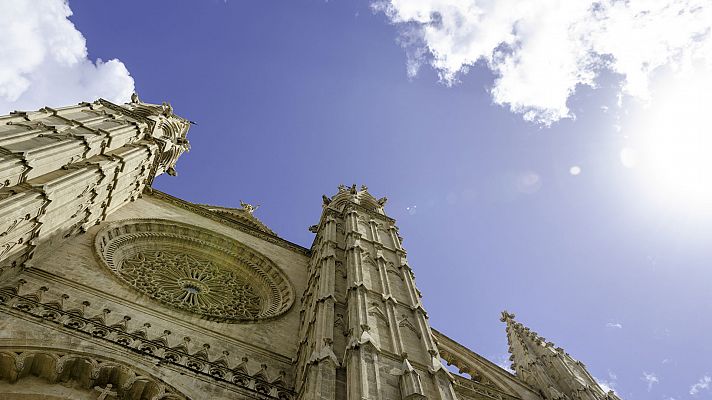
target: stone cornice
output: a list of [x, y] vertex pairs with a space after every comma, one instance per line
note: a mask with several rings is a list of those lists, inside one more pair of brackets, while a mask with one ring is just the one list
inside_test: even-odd
[[[97, 100], [99, 104], [116, 112], [118, 112], [136, 120], [146, 123], [150, 126], [155, 125], [155, 121], [149, 119], [145, 117], [126, 108], [108, 101], [101, 98]], [[91, 103], [85, 103], [90, 106], [91, 106]]]
[[291, 359], [282, 354], [257, 346], [249, 342], [223, 334], [215, 330], [200, 325], [196, 325], [182, 319], [176, 318], [159, 308], [144, 306], [127, 300], [123, 297], [115, 295], [93, 287], [84, 285], [47, 271], [32, 267], [23, 271], [23, 276], [34, 283], [41, 282], [53, 282], [58, 285], [63, 286], [79, 291], [87, 293], [92, 297], [105, 299], [129, 310], [131, 315], [141, 315], [152, 320], [169, 321], [176, 326], [186, 330], [190, 330], [214, 344], [220, 342], [243, 349], [248, 353], [259, 356], [264, 359], [271, 359], [286, 366], [291, 364]]
[[473, 392], [484, 399], [501, 400], [522, 400], [518, 397], [510, 395], [477, 382], [454, 374], [454, 388], [456, 392], [462, 391], [466, 392]]
[[310, 250], [280, 237], [263, 231], [242, 223], [236, 219], [225, 217], [222, 213], [211, 211], [204, 207], [181, 199], [155, 189], [147, 190], [147, 194], [152, 197], [204, 217], [232, 228], [246, 233], [289, 250], [308, 256], [312, 253]]
[[194, 373], [218, 382], [253, 392], [260, 399], [292, 399], [295, 394], [290, 388], [285, 387], [280, 377], [268, 381], [262, 370], [250, 375], [238, 366], [230, 367], [224, 359], [211, 360], [200, 351], [190, 354], [177, 346], [170, 347], [162, 336], [150, 338], [145, 331], [138, 330], [130, 332], [119, 324], [110, 325], [94, 316], [90, 317], [83, 315], [77, 309], [67, 310], [56, 303], [44, 303], [35, 295], [21, 295], [11, 286], [0, 287], [0, 309], [9, 314], [21, 313], [58, 328], [81, 334], [86, 337], [109, 342], [139, 354], [156, 359], [161, 363], [168, 364], [187, 369]]

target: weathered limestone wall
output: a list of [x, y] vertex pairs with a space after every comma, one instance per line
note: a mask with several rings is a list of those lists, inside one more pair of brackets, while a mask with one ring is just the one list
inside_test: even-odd
[[[132, 390], [122, 390], [136, 395], [128, 398], [153, 398], [147, 395], [150, 391], [145, 382], [153, 379], [161, 386], [165, 386], [167, 395], [155, 397], [166, 399], [238, 399], [243, 400], [261, 398], [249, 392], [237, 391], [228, 382], [219, 382], [206, 375], [186, 374], [184, 368], [166, 363], [160, 363], [158, 359], [117, 346], [109, 342], [92, 339], [86, 335], [63, 328], [59, 328], [48, 322], [42, 322], [21, 312], [4, 313], [0, 321], [0, 393], [3, 399], [16, 397], [25, 400], [51, 398], [49, 394], [60, 396], [64, 393], [68, 396], [57, 398], [96, 399], [100, 392], [93, 388], [98, 385], [105, 388], [107, 382], [113, 382], [113, 390], [118, 389], [122, 385], [132, 386]], [[61, 356], [68, 358], [79, 356], [91, 362], [62, 364]], [[112, 368], [118, 364], [129, 379], [117, 379], [112, 377], [120, 374]], [[140, 378], [135, 382], [130, 382], [131, 373], [150, 378]], [[33, 359], [26, 354], [38, 354], [44, 356]], [[18, 368], [19, 363], [25, 364]], [[142, 391], [146, 397], [141, 397]]]
[[[255, 208], [243, 203], [241, 209], [195, 205], [150, 189], [153, 179], [164, 172], [173, 175], [178, 157], [189, 148], [186, 135], [190, 122], [174, 115], [170, 106], [141, 103], [135, 95], [131, 103], [120, 106], [104, 101], [0, 117], [0, 398], [18, 399], [61, 398], [181, 399], [377, 400], [459, 399], [518, 400], [556, 399], [619, 400], [613, 393], [605, 393], [580, 363], [504, 313], [516, 377], [432, 329], [394, 221], [384, 213], [385, 198], [376, 199], [364, 188], [340, 186], [337, 195], [324, 198], [324, 209], [318, 224], [310, 228], [317, 235], [310, 250], [281, 239], [252, 215]], [[471, 377], [453, 376], [441, 363], [441, 357]]]
[[[204, 228], [232, 238], [270, 258], [287, 276], [296, 293], [302, 293], [306, 284], [307, 256], [284, 246], [266, 241], [250, 234], [227, 226], [151, 196], [147, 195], [115, 211], [102, 224], [89, 228], [87, 232], [68, 238], [59, 238], [38, 248], [33, 259], [20, 277], [27, 282], [20, 291], [25, 293], [43, 285], [49, 288], [42, 296], [45, 302], [52, 299], [60, 300], [65, 295], [64, 308], [80, 308], [85, 316], [103, 315], [102, 310], [112, 310], [105, 317], [107, 325], [123, 323], [127, 332], [143, 331], [148, 338], [160, 338], [170, 347], [185, 345], [187, 354], [204, 354], [205, 361], [215, 362], [227, 371], [237, 368], [242, 375], [287, 388], [292, 388], [294, 374], [292, 358], [296, 351], [299, 320], [298, 301], [285, 314], [269, 320], [250, 323], [227, 323], [206, 320], [192, 313], [167, 306], [141, 293], [118, 279], [98, 260], [94, 246], [95, 234], [105, 225], [113, 221], [138, 218], [143, 219], [165, 219]], [[211, 364], [207, 363], [200, 371], [210, 374]], [[239, 382], [255, 389], [255, 382]], [[227, 379], [238, 375], [227, 373]], [[193, 398], [206, 398], [205, 393]], [[15, 331], [18, 336], [29, 334]], [[134, 349], [137, 344], [125, 346]]]

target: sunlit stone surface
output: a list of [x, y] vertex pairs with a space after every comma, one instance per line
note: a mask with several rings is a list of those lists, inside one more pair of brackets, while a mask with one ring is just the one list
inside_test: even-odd
[[[316, 236], [309, 250], [281, 238], [254, 216], [255, 207], [244, 203], [238, 208], [193, 204], [150, 189], [153, 179], [164, 172], [175, 176], [178, 157], [190, 148], [186, 136], [190, 123], [174, 114], [171, 106], [142, 103], [135, 95], [130, 104], [118, 105], [103, 101], [0, 117], [0, 381], [1, 399], [350, 399], [616, 400], [615, 394], [604, 392], [577, 360], [514, 320], [514, 314], [504, 313], [514, 375], [431, 328], [395, 222], [385, 214], [386, 198], [375, 198], [365, 186], [339, 186], [335, 194], [322, 196], [323, 213], [309, 229]], [[518, 191], [532, 194], [541, 188], [541, 177], [530, 170], [517, 177]], [[461, 375], [451, 373], [442, 362], [454, 365]], [[415, 215], [418, 205], [411, 205], [407, 212]]]

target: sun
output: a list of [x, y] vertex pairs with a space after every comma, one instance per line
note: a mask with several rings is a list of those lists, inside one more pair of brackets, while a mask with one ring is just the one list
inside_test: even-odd
[[674, 207], [690, 207], [701, 208], [712, 212], [712, 73], [706, 69], [699, 69], [694, 72], [667, 77], [655, 87], [649, 106], [637, 113], [629, 133], [631, 145], [624, 148], [621, 152], [621, 161], [625, 167], [635, 168], [652, 194], [669, 206]]

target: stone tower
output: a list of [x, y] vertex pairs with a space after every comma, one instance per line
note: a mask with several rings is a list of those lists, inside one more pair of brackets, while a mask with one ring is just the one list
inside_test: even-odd
[[297, 358], [297, 377], [301, 399], [329, 399], [340, 398], [352, 400], [384, 398], [399, 399], [456, 399], [449, 373], [443, 368], [412, 271], [408, 264], [394, 220], [386, 216], [383, 208], [387, 198], [376, 200], [363, 185], [359, 191], [355, 185], [348, 187], [341, 185], [336, 196], [323, 198], [323, 211], [319, 224], [310, 228], [316, 233], [309, 265], [309, 284], [302, 298], [300, 314], [300, 340]]
[[[334, 196], [323, 196], [323, 210], [318, 223], [310, 228], [316, 238], [309, 249], [281, 238], [255, 216], [256, 207], [240, 201], [240, 207], [191, 203], [150, 188], [155, 177], [165, 172], [175, 176], [175, 162], [189, 147], [186, 137], [190, 122], [173, 114], [172, 106], [143, 103], [134, 95], [130, 104], [116, 105], [104, 100], [68, 107], [0, 116], [0, 396], [3, 400], [62, 399], [140, 400], [225, 399], [302, 400], [619, 400], [613, 393], [604, 394], [582, 365], [512, 320], [512, 314], [503, 313], [515, 365], [515, 376], [431, 327], [394, 220], [385, 214], [386, 198], [377, 199], [364, 187], [341, 185]], [[450, 372], [440, 361], [456, 367], [460, 374]]]
[[512, 369], [516, 371], [518, 377], [537, 390], [546, 400], [621, 400], [611, 391], [605, 392], [586, 369], [583, 363], [574, 359], [561, 348], [546, 340], [533, 331], [514, 320], [515, 315], [504, 311], [500, 320], [506, 323], [506, 329], [512, 364]]
[[39, 242], [49, 242], [55, 237], [68, 237], [104, 220], [108, 215], [128, 202], [136, 200], [155, 177], [165, 172], [175, 174], [174, 166], [179, 156], [189, 148], [186, 135], [190, 125], [188, 121], [174, 115], [169, 104], [157, 105], [141, 103], [134, 94], [134, 102], [119, 107], [105, 100], [57, 109], [47, 107], [35, 112], [16, 112], [0, 119], [0, 268], [5, 271], [30, 259]]

